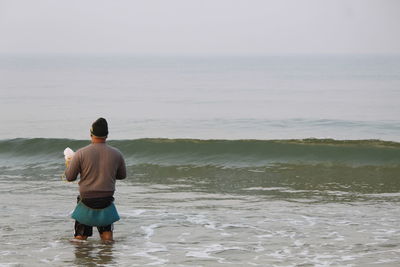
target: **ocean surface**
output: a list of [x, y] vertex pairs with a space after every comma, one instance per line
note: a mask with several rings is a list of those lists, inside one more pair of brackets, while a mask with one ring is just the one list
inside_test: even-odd
[[[351, 56], [315, 55], [310, 56], [194, 57], [131, 56], [1, 55], [0, 60], [0, 199], [2, 210], [0, 224], [0, 266], [400, 266], [400, 55]], [[121, 218], [115, 225], [114, 244], [103, 244], [96, 233], [86, 242], [70, 242], [73, 235], [73, 221], [69, 216], [75, 205], [79, 184], [65, 182], [62, 177], [64, 166], [63, 150], [67, 147], [76, 150], [89, 144], [89, 127], [100, 115], [109, 121], [109, 144], [119, 149], [125, 156], [129, 178], [117, 182], [116, 202]]]

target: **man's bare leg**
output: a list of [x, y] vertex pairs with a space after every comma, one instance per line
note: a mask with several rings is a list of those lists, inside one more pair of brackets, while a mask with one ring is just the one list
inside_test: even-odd
[[78, 235], [74, 237], [74, 239], [81, 240], [87, 240], [88, 236], [84, 236]]
[[111, 242], [115, 241], [113, 239], [113, 232], [111, 231], [104, 231], [104, 232], [100, 234], [100, 236], [103, 242], [104, 241]]

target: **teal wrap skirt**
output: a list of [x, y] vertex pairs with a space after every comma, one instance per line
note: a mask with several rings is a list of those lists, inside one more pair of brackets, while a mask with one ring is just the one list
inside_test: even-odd
[[121, 219], [120, 218], [114, 203], [112, 203], [104, 209], [94, 209], [87, 206], [81, 201], [79, 201], [72, 214], [71, 217], [79, 222], [79, 223], [91, 226], [106, 226], [111, 224]]

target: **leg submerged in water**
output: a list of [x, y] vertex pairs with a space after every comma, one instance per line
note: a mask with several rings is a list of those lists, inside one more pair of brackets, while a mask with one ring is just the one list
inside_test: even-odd
[[105, 231], [105, 232], [100, 233], [100, 238], [101, 236], [102, 241], [111, 242], [115, 241], [113, 239], [113, 232], [109, 231]]
[[82, 241], [87, 240], [88, 236], [84, 236], [78, 235], [79, 236], [74, 236], [73, 242], [74, 241]]
[[92, 236], [92, 227], [87, 225], [81, 224], [80, 222], [76, 221], [75, 222], [75, 227], [74, 225], [75, 232], [74, 237], [75, 241], [79, 241], [88, 240], [86, 239], [90, 236]]
[[99, 233], [102, 240], [103, 241], [113, 242], [113, 224], [109, 225], [100, 227], [97, 227]]

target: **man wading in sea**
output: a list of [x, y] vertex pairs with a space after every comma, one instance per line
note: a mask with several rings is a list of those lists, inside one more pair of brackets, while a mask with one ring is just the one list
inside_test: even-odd
[[77, 179], [78, 174], [80, 174], [78, 203], [72, 215], [75, 220], [75, 231], [74, 238], [80, 240], [85, 240], [92, 235], [92, 227], [96, 226], [103, 241], [113, 241], [113, 223], [119, 219], [117, 211], [113, 203], [114, 199], [115, 184], [116, 180], [122, 179], [126, 178], [126, 168], [124, 159], [120, 151], [106, 144], [106, 139], [108, 135], [108, 126], [107, 122], [104, 118], [100, 118], [93, 123], [90, 131], [92, 143], [85, 147], [78, 150], [70, 161], [66, 162], [67, 168], [65, 171], [65, 176], [68, 181], [73, 181]]

